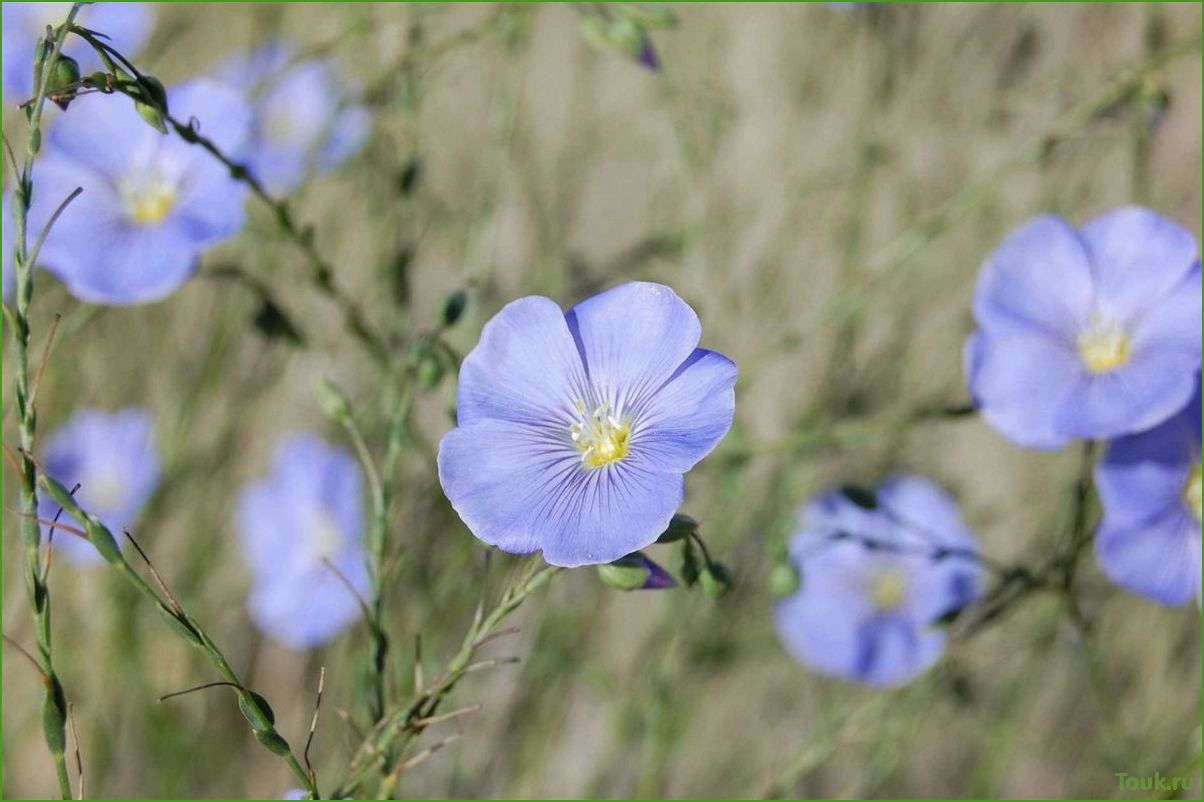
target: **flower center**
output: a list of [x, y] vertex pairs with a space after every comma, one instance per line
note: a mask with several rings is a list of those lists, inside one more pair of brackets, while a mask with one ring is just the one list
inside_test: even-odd
[[287, 108], [272, 108], [263, 118], [262, 129], [264, 138], [271, 142], [282, 145], [301, 145], [305, 143], [307, 136], [310, 132], [305, 120]]
[[327, 514], [320, 512], [314, 516], [308, 535], [306, 550], [311, 559], [315, 562], [320, 562], [324, 559], [333, 561], [338, 555], [341, 549], [343, 542], [341, 531], [336, 522]]
[[1183, 498], [1189, 509], [1193, 513], [1198, 523], [1202, 518], [1202, 474], [1201, 463], [1197, 462], [1191, 472], [1183, 493]]
[[111, 473], [107, 472], [93, 478], [85, 485], [88, 501], [99, 510], [113, 510], [121, 504], [124, 496], [123, 484], [118, 477]]
[[1130, 337], [1118, 321], [1112, 318], [1098, 317], [1079, 335], [1078, 348], [1084, 363], [1091, 372], [1098, 374], [1110, 372], [1127, 363], [1130, 358]]
[[146, 175], [125, 180], [120, 184], [119, 191], [128, 218], [139, 225], [150, 225], [162, 221], [173, 209], [178, 199], [178, 189], [173, 183], [156, 173], [151, 173]]
[[874, 603], [877, 608], [884, 611], [896, 608], [903, 604], [907, 597], [908, 585], [907, 576], [899, 569], [888, 569], [879, 573], [872, 581], [871, 588]]
[[603, 403], [588, 414], [585, 402], [578, 401], [577, 405], [579, 419], [570, 426], [569, 430], [571, 438], [581, 452], [582, 463], [590, 469], [599, 468], [622, 459], [628, 454], [629, 446], [630, 427], [628, 422], [612, 414], [608, 403]]

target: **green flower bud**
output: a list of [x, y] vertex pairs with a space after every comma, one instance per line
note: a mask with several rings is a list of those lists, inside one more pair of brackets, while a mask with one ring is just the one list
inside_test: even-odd
[[120, 547], [115, 537], [101, 521], [90, 514], [85, 513], [84, 521], [87, 534], [89, 540], [105, 560], [111, 564], [116, 565], [124, 563], [124, 557]]
[[52, 676], [45, 676], [45, 694], [42, 707], [42, 717], [45, 739], [52, 753], [61, 755], [65, 751], [66, 743], [65, 729], [66, 723], [66, 707], [65, 696], [58, 680]]
[[659, 536], [657, 543], [668, 543], [675, 542], [689, 536], [697, 534], [699, 529], [697, 521], [690, 516], [682, 513], [676, 513], [672, 518], [667, 529]]
[[461, 317], [466, 307], [468, 298], [466, 292], [462, 290], [458, 290], [451, 293], [444, 298], [441, 307], [441, 318], [443, 325], [449, 327], [455, 324]]
[[714, 599], [718, 599], [727, 593], [732, 584], [732, 576], [729, 570], [722, 563], [712, 562], [703, 567], [699, 575], [699, 583], [706, 594]]
[[261, 695], [249, 690], [240, 690], [238, 694], [239, 707], [244, 716], [256, 731], [271, 731], [275, 721], [274, 712], [266, 700]]
[[607, 39], [613, 46], [629, 56], [638, 58], [643, 50], [644, 42], [644, 34], [640, 25], [634, 20], [626, 16], [620, 16], [612, 21], [607, 30]]
[[166, 91], [161, 82], [151, 76], [144, 75], [137, 82], [137, 94], [141, 97], [135, 99], [135, 106], [139, 115], [154, 128], [164, 134], [168, 133], [165, 119], [168, 109]]
[[[61, 54], [46, 81], [45, 90], [46, 96], [51, 98], [60, 108], [65, 109], [73, 98], [80, 78], [79, 63], [70, 57]], [[57, 94], [61, 96], [52, 97]]]
[[162, 134], [167, 134], [168, 131], [163, 113], [158, 108], [136, 100], [135, 107], [137, 112], [145, 121]]
[[339, 424], [345, 424], [351, 420], [351, 407], [347, 398], [340, 388], [327, 378], [323, 378], [318, 384], [316, 391], [319, 408], [328, 419]]
[[603, 584], [624, 591], [635, 590], [643, 587], [650, 577], [651, 571], [642, 552], [633, 552], [613, 562], [596, 566], [598, 575]]
[[784, 598], [795, 594], [801, 586], [800, 574], [796, 568], [788, 562], [784, 561], [775, 564], [771, 570], [769, 577], [769, 586], [772, 594], [777, 598]]
[[442, 362], [436, 355], [428, 353], [420, 360], [417, 371], [417, 379], [419, 387], [425, 391], [436, 387], [444, 375], [444, 368]]
[[699, 565], [692, 541], [688, 539], [683, 541], [682, 565], [679, 572], [683, 584], [688, 587], [692, 587], [698, 580], [699, 576]]
[[258, 741], [275, 754], [285, 756], [290, 754], [290, 748], [288, 744], [274, 729], [264, 730], [255, 729], [253, 732]]

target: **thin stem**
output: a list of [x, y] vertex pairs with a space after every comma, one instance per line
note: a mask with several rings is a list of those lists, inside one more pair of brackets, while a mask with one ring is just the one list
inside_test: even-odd
[[46, 97], [46, 78], [52, 75], [58, 63], [64, 41], [82, 5], [77, 2], [72, 4], [64, 23], [56, 29], [52, 49], [39, 63], [34, 101], [25, 111], [29, 129], [24, 162], [19, 171], [13, 198], [15, 230], [13, 262], [16, 281], [15, 304], [11, 320], [13, 329], [14, 387], [21, 452], [20, 500], [23, 513], [20, 530], [25, 556], [26, 581], [35, 623], [38, 663], [44, 677], [43, 716], [43, 733], [54, 762], [60, 794], [63, 799], [72, 799], [72, 794], [66, 759], [66, 705], [64, 692], [53, 667], [51, 643], [51, 610], [48, 586], [41, 570], [41, 529], [36, 517], [38, 505], [35, 472], [32, 456], [36, 433], [36, 412], [31, 391], [29, 358], [30, 334], [29, 312], [33, 289], [33, 259], [28, 248], [28, 217], [32, 202], [34, 160], [41, 147], [43, 114]]
[[198, 145], [227, 168], [232, 178], [242, 183], [271, 210], [279, 227], [304, 253], [311, 269], [311, 281], [317, 289], [340, 307], [349, 330], [358, 341], [378, 363], [388, 362], [389, 347], [370, 327], [356, 303], [335, 283], [333, 268], [316, 249], [312, 228], [302, 228], [294, 219], [288, 202], [273, 196], [254, 175], [247, 166], [226, 154], [210, 139], [200, 133], [192, 122], [185, 123], [167, 113], [164, 118], [177, 134], [187, 142]]
[[409, 705], [390, 712], [371, 730], [356, 751], [349, 765], [347, 778], [341, 787], [332, 793], [332, 798], [343, 798], [359, 788], [380, 763], [390, 754], [399, 754], [432, 723], [438, 707], [472, 665], [474, 654], [487, 636], [532, 593], [548, 582], [562, 568], [535, 562], [519, 581], [505, 591], [495, 607], [479, 621], [470, 626], [457, 652], [448, 663], [443, 672], [431, 685], [419, 691]]
[[[321, 798], [315, 781], [301, 765], [282, 736], [276, 731], [271, 714], [263, 698], [249, 689], [230, 665], [224, 654], [197, 621], [189, 615], [169, 589], [151, 563], [149, 557], [128, 532], [125, 533], [148, 566], [156, 582], [162, 588], [163, 597], [135, 571], [116, 544], [112, 534], [104, 524], [84, 510], [64, 488], [44, 473], [39, 473], [36, 478], [68, 515], [85, 524], [89, 540], [94, 543], [111, 566], [154, 604], [174, 632], [206, 655], [224, 682], [235, 689], [241, 711], [252, 727], [258, 741], [286, 763], [313, 798]], [[101, 549], [99, 543], [112, 542], [108, 548]]]

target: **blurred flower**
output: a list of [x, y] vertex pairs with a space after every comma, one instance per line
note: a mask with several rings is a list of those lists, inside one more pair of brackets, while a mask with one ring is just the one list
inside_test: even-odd
[[277, 39], [249, 53], [230, 58], [219, 71], [218, 77], [250, 98], [255, 111], [246, 159], [252, 172], [273, 194], [289, 194], [313, 172], [333, 169], [360, 150], [369, 135], [371, 117], [366, 109], [352, 103], [354, 88], [340, 75], [332, 62], [324, 59], [297, 61], [296, 47]]
[[347, 450], [332, 447], [310, 434], [292, 434], [279, 445], [269, 476], [244, 488], [237, 509], [237, 524], [252, 576], [252, 589], [247, 603], [251, 617], [263, 631], [290, 649], [313, 648], [333, 638], [361, 617], [359, 602], [344, 580], [362, 596], [368, 592], [369, 582], [362, 542], [364, 530], [361, 477], [355, 458]]
[[[45, 35], [46, 25], [57, 26], [65, 20], [71, 4], [66, 2], [4, 2], [2, 6], [3, 93], [7, 98], [21, 102], [31, 98], [34, 92], [34, 59], [36, 43]], [[85, 5], [76, 17], [78, 24], [107, 35], [109, 44], [127, 57], [134, 58], [148, 40], [153, 23], [152, 3], [101, 3]], [[63, 53], [78, 60], [83, 73], [104, 69], [104, 65], [91, 46], [77, 36], [68, 36], [64, 43]]]
[[953, 500], [931, 481], [915, 476], [898, 476], [887, 481], [877, 490], [875, 507], [864, 506], [842, 491], [823, 494], [800, 509], [799, 528], [789, 545], [790, 559], [801, 574], [801, 589], [776, 604], [776, 627], [788, 651], [797, 659], [821, 673], [881, 686], [907, 683], [935, 663], [944, 650], [947, 635], [935, 624], [979, 597], [982, 568], [975, 557], [979, 549], [973, 533], [965, 526]]
[[1188, 229], [1145, 208], [1124, 207], [1095, 219], [1077, 232], [1063, 219], [1048, 215], [1036, 218], [1008, 236], [981, 269], [973, 308], [979, 328], [966, 347], [968, 386], [985, 419], [1021, 446], [1056, 449], [1074, 438], [1109, 438], [1145, 430], [1166, 420], [1188, 403], [1201, 362], [1201, 271], [1196, 241]]
[[[133, 407], [111, 413], [92, 409], [79, 411], [47, 440], [42, 462], [47, 473], [69, 489], [79, 482], [80, 487], [75, 496], [85, 510], [99, 518], [121, 543], [124, 539], [121, 534], [122, 527], [133, 527], [139, 514], [152, 495], [160, 479], [161, 465], [154, 441], [154, 421], [149, 410]], [[104, 561], [93, 546], [80, 537], [60, 530], [55, 532], [53, 544], [71, 562], [81, 565], [99, 564]], [[58, 505], [45, 495], [40, 495], [38, 509], [39, 519], [52, 520], [59, 511]], [[84, 525], [65, 513], [59, 522], [78, 528]], [[43, 540], [48, 537], [50, 527], [42, 525]]]
[[721, 354], [697, 348], [702, 328], [694, 311], [666, 286], [634, 281], [593, 297], [564, 312], [550, 299], [531, 295], [508, 304], [483, 329], [479, 343], [462, 364], [458, 400], [458, 426], [442, 438], [438, 460], [440, 480], [451, 503], [472, 532], [482, 541], [514, 554], [540, 551], [549, 563], [562, 566], [609, 563], [653, 543], [665, 531], [684, 494], [684, 473], [711, 451], [730, 428], [734, 410], [735, 365]]
[[1096, 556], [1103, 571], [1121, 587], [1164, 604], [1177, 605], [1201, 598], [1201, 398], [1199, 384], [1194, 397], [1182, 412], [1154, 429], [1113, 441], [1096, 471], [1096, 482], [1105, 512], [1096, 537]]
[[[176, 135], [161, 135], [146, 124], [126, 98], [96, 94], [79, 97], [56, 124], [36, 172], [37, 192], [30, 216], [31, 231], [39, 231], [56, 207], [77, 186], [84, 191], [64, 212], [45, 243], [39, 262], [65, 282], [72, 294], [85, 301], [116, 305], [156, 301], [175, 291], [194, 273], [200, 252], [236, 234], [243, 225], [246, 188], [232, 179], [226, 169], [199, 146], [188, 144]], [[234, 150], [247, 136], [250, 110], [237, 94], [213, 82], [198, 79], [169, 91], [170, 110], [180, 120], [196, 119], [202, 133], [224, 150]]]

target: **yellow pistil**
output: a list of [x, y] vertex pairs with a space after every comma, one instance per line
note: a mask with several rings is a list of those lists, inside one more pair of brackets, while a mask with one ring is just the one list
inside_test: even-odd
[[880, 610], [890, 610], [903, 604], [907, 597], [907, 578], [903, 572], [895, 569], [891, 569], [881, 572], [872, 582], [872, 592], [874, 604]]
[[1184, 501], [1199, 523], [1202, 519], [1202, 476], [1201, 463], [1197, 462], [1192, 470], [1183, 493]]
[[139, 225], [151, 225], [162, 221], [173, 209], [178, 199], [178, 190], [172, 183], [157, 176], [149, 176], [143, 179], [123, 182], [120, 191], [128, 218]]
[[1131, 345], [1129, 335], [1117, 321], [1111, 318], [1098, 317], [1079, 335], [1078, 348], [1084, 363], [1092, 373], [1100, 374], [1112, 371], [1126, 364], [1130, 358]]
[[587, 406], [579, 400], [577, 407], [580, 419], [571, 425], [569, 431], [572, 440], [581, 452], [582, 464], [594, 470], [623, 459], [628, 453], [629, 447], [630, 427], [628, 422], [610, 413], [610, 405], [605, 403], [594, 409], [591, 414], [586, 414]]

